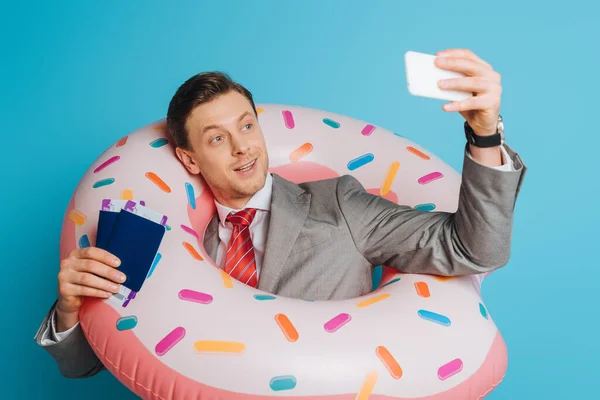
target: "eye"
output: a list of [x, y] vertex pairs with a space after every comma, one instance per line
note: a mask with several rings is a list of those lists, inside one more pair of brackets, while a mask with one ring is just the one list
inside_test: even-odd
[[222, 140], [222, 136], [217, 136], [212, 139], [211, 139], [210, 143], [217, 143]]
[[245, 125], [243, 129], [243, 130], [247, 130], [251, 128], [253, 126], [251, 125], [253, 124], [249, 123]]

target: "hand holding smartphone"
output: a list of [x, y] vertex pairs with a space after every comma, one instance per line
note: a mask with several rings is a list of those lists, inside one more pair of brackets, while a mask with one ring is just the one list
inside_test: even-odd
[[424, 53], [412, 51], [405, 52], [405, 65], [408, 90], [412, 95], [443, 100], [454, 101], [458, 101], [466, 99], [473, 96], [472, 93], [454, 90], [442, 90], [438, 85], [439, 80], [463, 77], [466, 75], [457, 72], [445, 70], [440, 68], [435, 65], [436, 56]]

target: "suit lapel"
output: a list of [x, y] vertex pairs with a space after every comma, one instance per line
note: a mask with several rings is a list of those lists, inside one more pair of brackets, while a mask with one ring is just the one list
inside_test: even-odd
[[211, 259], [216, 261], [219, 243], [218, 230], [219, 221], [218, 217], [218, 213], [215, 212], [212, 219], [209, 223], [205, 232], [204, 240], [204, 244], [205, 250], [207, 254]]
[[273, 173], [273, 182], [270, 218], [265, 253], [259, 279], [259, 289], [268, 292], [273, 292], [286, 261], [301, 230], [309, 210], [311, 196], [297, 185], [282, 178]]

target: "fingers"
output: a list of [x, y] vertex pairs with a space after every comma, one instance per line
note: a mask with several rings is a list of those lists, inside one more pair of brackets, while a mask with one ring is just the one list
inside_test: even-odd
[[450, 58], [443, 57], [435, 59], [435, 65], [442, 69], [449, 70], [465, 74], [467, 76], [482, 76], [491, 75], [492, 70], [488, 67], [482, 64], [472, 60], [465, 58]]
[[463, 58], [468, 59], [481, 64], [490, 68], [492, 68], [490, 64], [483, 60], [470, 50], [461, 48], [453, 48], [440, 51], [434, 54], [439, 57], [450, 57]]
[[78, 249], [72, 252], [72, 256], [79, 259], [92, 259], [110, 266], [117, 267], [120, 265], [120, 261], [117, 257], [106, 251], [102, 249], [95, 247], [88, 247], [84, 248]]
[[126, 276], [115, 268], [119, 265], [118, 259], [113, 255], [102, 249], [94, 247], [88, 247], [74, 250], [69, 257], [61, 261], [60, 271], [58, 275], [59, 285], [59, 295], [64, 299], [72, 299], [81, 296], [86, 296], [108, 298], [113, 294], [118, 292], [120, 288], [119, 284], [125, 282]]
[[69, 283], [78, 287], [85, 287], [96, 290], [100, 290], [106, 292], [117, 293], [119, 290], [119, 285], [116, 283], [87, 272], [77, 272], [73, 271], [72, 275], [68, 281]]
[[101, 262], [91, 259], [87, 259], [83, 260], [78, 260], [74, 263], [72, 269], [78, 272], [85, 272], [90, 273], [109, 280], [120, 283], [124, 282], [126, 277], [123, 273]]
[[96, 288], [78, 285], [68, 284], [65, 288], [64, 292], [69, 294], [66, 296], [83, 296], [90, 297], [107, 298], [112, 297], [113, 293]]
[[493, 109], [497, 104], [497, 96], [493, 94], [488, 93], [481, 96], [476, 96], [460, 101], [448, 103], [443, 105], [443, 110], [450, 112], [460, 112], [472, 110], [476, 110]]
[[484, 93], [493, 92], [499, 94], [502, 90], [500, 85], [494, 82], [492, 82], [484, 78], [476, 77], [466, 77], [462, 78], [457, 78], [441, 80], [438, 82], [439, 88], [446, 90], [456, 90], [475, 93], [479, 94]]

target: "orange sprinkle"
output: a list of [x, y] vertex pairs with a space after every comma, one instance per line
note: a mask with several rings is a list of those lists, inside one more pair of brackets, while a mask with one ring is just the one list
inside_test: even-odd
[[304, 143], [304, 144], [297, 148], [293, 151], [291, 152], [289, 157], [291, 162], [296, 162], [303, 157], [308, 154], [313, 150], [313, 145], [310, 143]]
[[225, 270], [220, 270], [224, 285], [227, 288], [233, 288], [233, 282], [231, 276], [224, 271]]
[[72, 209], [69, 213], [68, 218], [77, 225], [81, 226], [86, 222], [87, 218], [87, 216], [79, 211], [75, 209]]
[[203, 259], [200, 255], [190, 243], [186, 242], [182, 242], [183, 246], [185, 247], [192, 257], [193, 257], [199, 261], [203, 261]]
[[430, 157], [417, 149], [411, 146], [407, 146], [406, 150], [407, 149], [410, 152], [421, 158], [426, 160], [430, 160]]
[[390, 293], [385, 293], [360, 302], [356, 305], [360, 308], [363, 308], [371, 305], [390, 297]]
[[133, 200], [133, 193], [131, 189], [126, 189], [121, 192], [121, 199], [124, 200]]
[[116, 147], [120, 147], [126, 144], [128, 137], [129, 136], [126, 136], [122, 138], [116, 143]]
[[435, 279], [442, 282], [450, 280], [456, 278], [453, 276], [434, 276], [434, 280]]
[[159, 124], [152, 127], [153, 130], [159, 130], [161, 131], [166, 129], [167, 127], [166, 123], [161, 123], [163, 124]]
[[257, 108], [257, 114], [262, 114], [260, 113], [264, 112], [264, 108], [259, 108], [261, 107]]
[[391, 163], [391, 164], [388, 170], [385, 180], [383, 184], [380, 192], [382, 196], [386, 196], [389, 192], [391, 188], [391, 186], [395, 178], [397, 172], [400, 166], [400, 163], [396, 161], [396, 162]]
[[355, 400], [368, 400], [373, 390], [377, 380], [378, 376], [377, 371], [371, 371], [366, 377], [362, 387], [360, 391], [356, 396]]
[[422, 297], [426, 297], [426, 298], [430, 297], [430, 292], [428, 286], [426, 282], [415, 282], [415, 286], [417, 294]]
[[147, 172], [145, 175], [148, 179], [158, 186], [159, 188], [165, 192], [170, 193], [171, 189], [159, 176], [152, 172]]
[[244, 344], [245, 343], [224, 341], [206, 340], [199, 340], [194, 343], [194, 348], [196, 352], [200, 354], [204, 353], [220, 355], [239, 355], [244, 353], [246, 348]]
[[296, 329], [287, 316], [283, 314], [276, 314], [275, 319], [280, 328], [286, 337], [288, 341], [293, 342], [298, 341], [299, 335]]
[[378, 357], [382, 362], [387, 369], [390, 374], [394, 379], [398, 379], [402, 376], [403, 372], [399, 364], [387, 349], [386, 347], [382, 346], [378, 346], [376, 349], [376, 353]]

